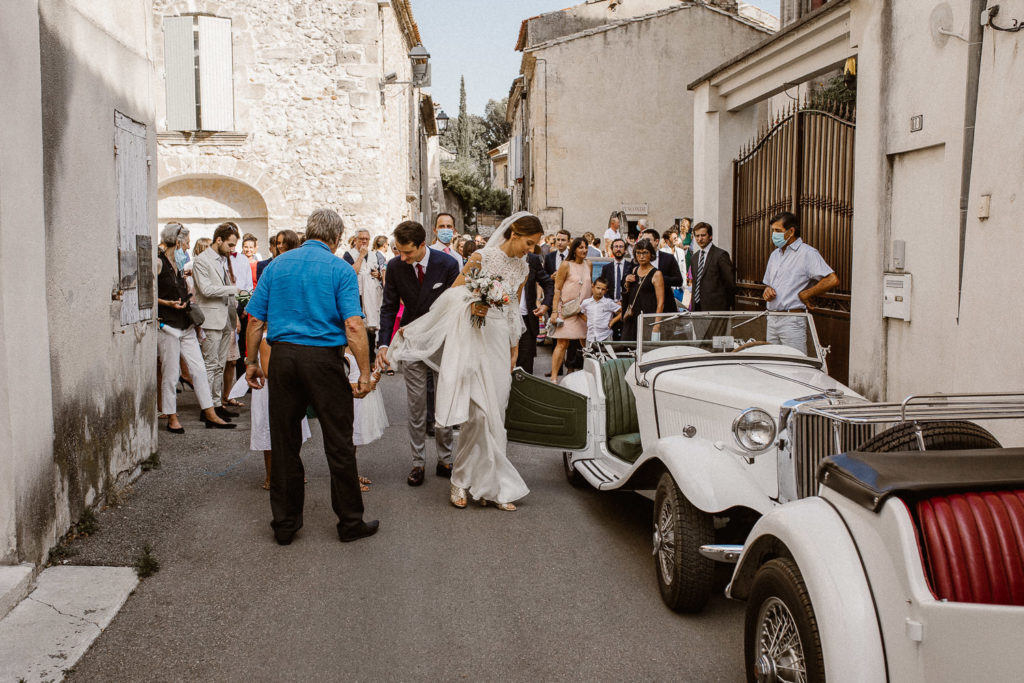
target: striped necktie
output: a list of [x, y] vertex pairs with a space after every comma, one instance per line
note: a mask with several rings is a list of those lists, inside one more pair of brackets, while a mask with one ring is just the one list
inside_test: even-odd
[[697, 273], [693, 289], [693, 301], [700, 303], [700, 285], [704, 273], [705, 259], [705, 250], [701, 249], [699, 255]]

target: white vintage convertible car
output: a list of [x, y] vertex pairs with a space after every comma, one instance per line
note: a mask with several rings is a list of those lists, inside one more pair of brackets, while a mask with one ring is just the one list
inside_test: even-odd
[[[815, 494], [818, 463], [836, 451], [821, 419], [804, 411], [812, 406], [864, 400], [827, 375], [826, 359], [809, 314], [753, 312], [681, 313], [642, 316], [636, 349], [608, 343], [586, 357], [583, 371], [570, 374], [557, 386], [517, 371], [505, 423], [512, 441], [562, 449], [566, 474], [573, 485], [588, 484], [600, 490], [621, 489], [655, 493], [653, 555], [662, 597], [676, 611], [699, 611], [711, 595], [715, 560], [735, 563], [742, 546], [722, 541], [743, 538], [759, 517], [782, 503]], [[781, 327], [803, 333], [807, 342], [801, 349], [769, 342], [771, 332]], [[847, 436], [861, 434], [853, 427]]]
[[[583, 371], [568, 375], [559, 386], [516, 371], [506, 421], [510, 440], [561, 450], [570, 484], [653, 493], [653, 556], [661, 597], [675, 611], [692, 612], [704, 608], [713, 588], [715, 561], [738, 563], [727, 594], [747, 601], [746, 658], [750, 680], [778, 681], [857, 680], [949, 680], [944, 671], [964, 672], [954, 680], [1013, 680], [1001, 674], [1024, 670], [1024, 649], [1010, 644], [1024, 632], [1024, 495], [1006, 491], [1024, 488], [1024, 451], [1003, 448], [985, 428], [966, 420], [1024, 416], [1024, 395], [914, 398], [905, 406], [872, 403], [827, 375], [826, 356], [808, 314], [755, 312], [681, 313], [642, 316], [636, 349], [608, 343], [587, 354]], [[996, 495], [1007, 513], [976, 531], [962, 530], [970, 514], [956, 496], [977, 490], [986, 502]], [[790, 344], [803, 335], [800, 349], [777, 343], [780, 329]], [[965, 641], [975, 650], [962, 654]]]
[[900, 404], [853, 404], [817, 407], [813, 412], [834, 428], [897, 425], [880, 432], [867, 449], [827, 457], [819, 471], [819, 495], [781, 505], [761, 518], [750, 533], [726, 594], [746, 601], [745, 658], [750, 681], [1021, 681], [1024, 663], [1024, 449], [1001, 448], [991, 434], [973, 422], [1024, 417], [1024, 394], [911, 396]]

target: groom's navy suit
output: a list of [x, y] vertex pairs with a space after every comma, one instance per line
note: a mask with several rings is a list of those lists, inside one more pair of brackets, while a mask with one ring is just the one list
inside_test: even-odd
[[404, 327], [428, 311], [436, 299], [451, 286], [460, 273], [461, 267], [455, 259], [437, 250], [432, 250], [425, 271], [423, 284], [419, 283], [413, 264], [404, 263], [400, 257], [395, 257], [388, 262], [386, 270], [378, 336], [378, 345], [389, 345], [394, 332], [395, 321], [400, 304], [404, 304], [401, 322]]
[[[450, 288], [460, 273], [461, 266], [454, 258], [441, 251], [427, 248], [427, 261], [422, 284], [416, 273], [415, 264], [404, 263], [400, 257], [395, 257], [387, 264], [381, 310], [378, 346], [389, 346], [392, 339], [399, 305], [404, 304], [400, 326], [405, 327], [426, 313], [441, 294]], [[436, 374], [422, 361], [402, 363], [402, 368], [407, 390], [410, 443], [413, 453], [413, 473], [420, 472], [417, 483], [410, 474], [409, 484], [416, 485], [422, 482], [422, 470], [425, 464], [425, 443], [428, 424], [433, 426], [433, 387], [436, 383]], [[450, 472], [453, 436], [451, 427], [434, 427], [438, 455], [438, 474], [444, 468]]]

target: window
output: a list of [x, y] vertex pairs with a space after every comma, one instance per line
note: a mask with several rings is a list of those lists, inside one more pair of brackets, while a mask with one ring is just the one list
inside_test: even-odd
[[230, 131], [234, 129], [233, 114], [233, 69], [230, 19], [200, 15], [187, 15], [175, 17], [164, 17], [164, 43], [167, 126], [169, 130], [184, 131]]

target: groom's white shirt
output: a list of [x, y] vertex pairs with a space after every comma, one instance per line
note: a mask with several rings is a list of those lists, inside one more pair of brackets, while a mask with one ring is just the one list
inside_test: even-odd
[[425, 250], [423, 259], [413, 265], [414, 273], [416, 269], [416, 265], [421, 265], [425, 275], [431, 250], [430, 248]]

